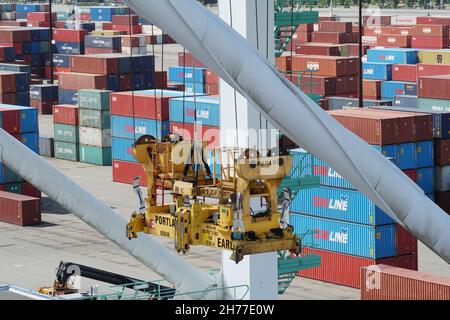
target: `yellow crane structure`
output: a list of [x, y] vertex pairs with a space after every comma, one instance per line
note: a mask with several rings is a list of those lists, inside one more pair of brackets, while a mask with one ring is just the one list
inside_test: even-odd
[[[133, 213], [126, 227], [126, 234], [129, 239], [136, 238], [139, 232], [172, 238], [177, 252], [187, 253], [192, 245], [203, 245], [232, 251], [231, 259], [238, 263], [247, 255], [286, 250], [296, 255], [301, 254], [301, 242], [290, 225], [283, 223], [279, 209], [277, 190], [285, 176], [289, 175], [292, 165], [292, 159], [288, 154], [282, 155], [274, 154], [270, 151], [264, 157], [258, 151], [223, 148], [215, 149], [212, 153], [213, 161], [207, 162], [204, 155], [205, 145], [185, 140], [173, 133], [167, 141], [158, 141], [150, 136], [144, 136], [138, 139], [133, 146], [133, 156], [144, 166], [148, 183], [148, 194], [144, 202], [139, 188], [137, 192], [141, 200], [141, 208]], [[163, 191], [162, 199], [158, 203], [158, 189], [172, 189], [173, 203], [165, 204]], [[253, 209], [255, 205], [259, 210]]]

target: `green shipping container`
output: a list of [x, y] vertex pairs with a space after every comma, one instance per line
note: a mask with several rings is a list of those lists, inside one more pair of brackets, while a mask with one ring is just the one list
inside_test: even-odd
[[73, 161], [78, 162], [79, 160], [79, 149], [78, 144], [72, 143], [63, 142], [59, 141], [55, 141], [55, 158], [65, 160]]
[[449, 112], [450, 110], [450, 100], [437, 99], [419, 98], [418, 101], [418, 110], [444, 111]]
[[81, 145], [79, 146], [80, 154], [80, 162], [97, 165], [102, 166], [112, 166], [112, 148], [103, 148], [91, 146]]
[[23, 184], [21, 183], [8, 183], [10, 184], [6, 184], [5, 189], [6, 192], [14, 193], [18, 194], [22, 194], [23, 186], [22, 188]]
[[89, 109], [80, 108], [79, 114], [79, 118], [80, 126], [85, 127], [103, 129], [111, 129], [111, 117], [109, 111], [104, 111]]
[[79, 90], [79, 107], [85, 109], [101, 110], [106, 111], [110, 111], [110, 97], [111, 91], [103, 90], [90, 89], [88, 90]]
[[56, 124], [55, 122], [54, 127], [54, 137], [55, 141], [65, 142], [72, 143], [79, 143], [79, 130], [78, 126], [67, 125], [63, 124]]

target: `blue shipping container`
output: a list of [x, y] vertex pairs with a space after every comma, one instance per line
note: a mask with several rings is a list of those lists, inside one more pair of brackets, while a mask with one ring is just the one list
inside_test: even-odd
[[170, 121], [175, 122], [195, 123], [195, 119], [198, 123], [200, 122], [204, 125], [220, 127], [220, 106], [218, 97], [211, 97], [197, 97], [175, 98], [170, 100]]
[[367, 52], [367, 61], [370, 62], [382, 63], [405, 64], [418, 64], [418, 49], [400, 48], [390, 48], [388, 49], [369, 49]]
[[29, 91], [30, 89], [30, 76], [28, 73], [20, 72], [21, 73], [16, 73], [16, 77], [15, 75], [16, 81], [16, 92], [22, 92]]
[[57, 40], [53, 46], [54, 53], [58, 54], [62, 54], [79, 55], [84, 54], [85, 48], [85, 47], [84, 43], [72, 42], [58, 42]]
[[13, 171], [7, 167], [5, 166], [0, 162], [0, 184], [12, 183], [17, 182], [21, 182], [23, 181], [21, 177]]
[[26, 106], [30, 106], [30, 98], [29, 91], [24, 91], [26, 92], [16, 92], [16, 103], [17, 105]]
[[393, 224], [375, 227], [371, 226], [343, 222], [297, 214], [291, 215], [291, 222], [297, 235], [313, 230], [317, 232], [314, 237], [314, 242], [317, 249], [322, 249], [352, 255], [374, 259], [396, 256], [396, 225]]
[[99, 48], [103, 48], [114, 49], [121, 48], [121, 42], [122, 38], [119, 36], [86, 36], [85, 39], [85, 46], [88, 47]]
[[30, 86], [30, 98], [33, 100], [45, 101], [52, 100], [58, 100], [58, 85], [44, 84], [42, 85], [34, 85]]
[[387, 81], [392, 79], [392, 63], [372, 63], [364, 62], [363, 65], [363, 78], [368, 79], [380, 80], [384, 80]]
[[71, 67], [70, 60], [70, 54], [54, 54], [53, 59], [54, 66], [57, 67], [69, 68]]
[[39, 4], [25, 4], [17, 3], [16, 6], [16, 11], [19, 12], [25, 13], [34, 12], [40, 12], [41, 10], [41, 5]]
[[423, 141], [417, 143], [417, 168], [433, 167], [434, 163], [434, 146], [433, 141]]
[[418, 97], [416, 96], [398, 95], [400, 96], [395, 96], [393, 104], [396, 107], [408, 108], [417, 109], [418, 107]]
[[397, 166], [402, 170], [414, 169], [417, 168], [417, 159], [416, 155], [417, 151], [417, 144], [415, 143], [406, 143], [398, 146], [397, 159]]
[[291, 205], [291, 211], [295, 213], [300, 213], [318, 217], [369, 225], [382, 225], [395, 223], [393, 219], [391, 218], [359, 191], [326, 187], [315, 188], [300, 190]]
[[59, 104], [63, 104], [78, 105], [78, 91], [74, 90], [60, 89], [58, 91], [59, 100]]
[[20, 136], [20, 138], [21, 142], [34, 152], [37, 154], [39, 154], [39, 136], [37, 132], [34, 132], [30, 133], [22, 133]]
[[416, 174], [416, 182], [419, 187], [427, 194], [432, 194], [434, 191], [434, 168], [429, 167], [431, 168], [425, 168], [417, 169]]
[[190, 83], [206, 83], [206, 68], [190, 67], [176, 66], [178, 67], [169, 67], [169, 82], [183, 83], [185, 82]]
[[133, 162], [137, 163], [137, 161], [134, 157], [132, 152], [132, 148], [135, 141], [130, 139], [126, 139], [114, 137], [112, 139], [112, 158], [115, 160]]
[[133, 140], [138, 138], [144, 135], [150, 135], [155, 137], [159, 139], [165, 138], [170, 132], [170, 125], [169, 121], [159, 121], [151, 119], [135, 118], [130, 117], [118, 116], [113, 115], [111, 118], [112, 136], [115, 137], [129, 139]]
[[204, 85], [201, 83], [192, 83], [188, 82], [186, 83], [185, 84], [185, 91], [189, 93], [193, 93], [198, 94], [205, 93], [206, 89]]
[[417, 95], [417, 84], [409, 82], [395, 81], [385, 81], [383, 82], [382, 83], [382, 98], [385, 99], [394, 99], [396, 96], [401, 95], [405, 95], [412, 96]]

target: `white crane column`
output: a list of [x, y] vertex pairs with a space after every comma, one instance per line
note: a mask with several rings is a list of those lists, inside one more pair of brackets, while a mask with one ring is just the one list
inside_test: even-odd
[[[221, 121], [221, 147], [253, 148], [268, 149], [276, 146], [274, 127], [252, 106], [250, 102], [224, 81], [220, 81]], [[275, 58], [274, 51], [274, 0], [219, 0], [219, 16], [251, 43], [255, 46], [263, 57], [274, 63]], [[247, 256], [238, 264], [229, 259], [231, 252], [223, 251], [222, 256], [223, 284], [225, 288], [238, 285], [248, 285], [250, 291], [244, 299], [251, 300], [272, 300], [277, 299], [278, 277], [277, 252]], [[224, 299], [232, 299], [236, 296], [234, 290], [226, 290]], [[238, 288], [236, 294], [237, 298], [243, 294], [244, 289]]]

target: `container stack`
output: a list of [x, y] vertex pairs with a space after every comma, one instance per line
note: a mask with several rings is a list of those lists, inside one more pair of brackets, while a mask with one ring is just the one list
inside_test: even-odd
[[[29, 74], [25, 72], [0, 71], [0, 103], [15, 105], [30, 106], [30, 97], [29, 93], [30, 87], [30, 83]], [[0, 69], [2, 67], [0, 64]]]
[[78, 29], [63, 29], [59, 28], [53, 30], [53, 38], [54, 42], [53, 49], [53, 53], [56, 54], [81, 55], [85, 53], [85, 38], [88, 34], [88, 30]]
[[[112, 148], [113, 158], [113, 181], [130, 184], [135, 176], [139, 175], [144, 178], [142, 166], [134, 159], [132, 152], [132, 146], [138, 138], [144, 135], [150, 135], [158, 139], [165, 138], [171, 130], [170, 115], [171, 105], [170, 101], [175, 98], [182, 99], [183, 95], [186, 100], [193, 96], [183, 92], [157, 89], [140, 91], [113, 93], [111, 95]], [[146, 185], [145, 179], [141, 179], [141, 184]]]
[[[36, 108], [0, 104], [0, 127], [20, 141], [35, 153], [39, 153], [38, 114]], [[27, 182], [26, 182], [18, 175], [16, 173], [0, 163], [0, 190], [8, 192], [22, 194], [38, 198], [42, 197], [40, 191]]]
[[112, 22], [113, 16], [118, 15], [125, 15], [128, 11], [128, 9], [124, 7], [117, 7], [100, 6], [96, 7], [90, 7], [89, 12], [90, 16], [90, 20], [96, 22]]
[[169, 82], [173, 84], [183, 85], [186, 92], [190, 93], [201, 94], [217, 95], [219, 92], [219, 78], [217, 74], [211, 70], [203, 67], [187, 66], [187, 64], [182, 66], [169, 67]]
[[109, 166], [112, 164], [111, 155], [111, 128], [110, 105], [110, 91], [100, 90], [81, 90], [79, 93], [79, 144], [79, 152], [80, 162], [103, 166]]
[[7, 26], [9, 22], [15, 23], [16, 21], [16, 4], [12, 3], [1, 3], [0, 6], [0, 16], [1, 14], [0, 24], [6, 23]]
[[27, 15], [27, 26], [32, 27], [42, 27], [49, 28], [50, 26], [50, 21], [55, 22], [56, 22], [57, 18], [57, 17], [56, 13], [52, 13], [51, 17], [49, 12], [29, 12]]
[[[381, 263], [409, 269], [417, 270], [417, 240], [355, 188], [328, 164], [308, 153], [303, 152], [295, 155], [295, 162], [302, 163], [307, 175], [321, 176], [321, 188], [301, 190], [290, 207], [293, 214], [291, 222], [299, 234], [311, 230], [317, 231], [314, 240], [322, 259], [322, 266], [299, 273], [303, 276], [353, 287], [359, 287], [360, 267]], [[430, 115], [405, 113], [393, 111], [366, 109], [330, 111], [331, 115], [345, 127], [359, 136], [391, 160], [432, 199], [434, 190], [433, 180], [434, 176], [433, 164], [432, 119]]]
[[[126, 54], [146, 54], [147, 52], [146, 37], [145, 35], [126, 35], [121, 37], [122, 52]], [[161, 87], [156, 86], [159, 88]]]
[[112, 18], [112, 26], [111, 30], [116, 31], [124, 31], [129, 35], [142, 34], [143, 32], [142, 25], [139, 24], [139, 17], [136, 15], [113, 15]]
[[58, 104], [58, 85], [45, 84], [47, 85], [34, 85], [30, 86], [30, 105], [38, 110], [40, 114], [46, 115], [47, 114], [52, 114], [53, 110], [53, 106]]
[[79, 109], [77, 105], [53, 105], [53, 112], [54, 134], [54, 146], [55, 158], [65, 160], [77, 162], [79, 161]]
[[18, 3], [14, 6], [16, 6], [16, 20], [20, 20], [27, 21], [28, 15], [30, 13], [44, 12], [48, 12], [49, 10], [49, 5], [47, 4], [41, 4], [37, 3], [33, 4], [32, 3], [28, 4], [24, 4]]

